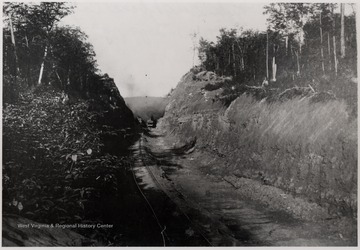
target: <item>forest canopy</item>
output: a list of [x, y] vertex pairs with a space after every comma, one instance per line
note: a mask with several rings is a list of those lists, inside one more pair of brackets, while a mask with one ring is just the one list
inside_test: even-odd
[[75, 6], [69, 3], [61, 2], [19, 3], [10, 2], [3, 5], [4, 22], [3, 33], [3, 71], [4, 103], [8, 103], [15, 102], [21, 92], [32, 89], [37, 86], [43, 84], [50, 84], [58, 87], [67, 94], [74, 93], [88, 97], [92, 94], [98, 92], [106, 82], [114, 82], [107, 74], [100, 74], [96, 63], [95, 54], [93, 47], [87, 40], [87, 36], [79, 27], [63, 26], [59, 26], [59, 21], [66, 16], [73, 13]]
[[[209, 41], [201, 38], [198, 46], [199, 58], [203, 67], [220, 75], [232, 76], [234, 81], [242, 84], [259, 85], [265, 79], [270, 82], [270, 86], [277, 86], [282, 85], [286, 88], [296, 85], [306, 85], [311, 84], [314, 89], [319, 83], [324, 82], [334, 85], [344, 79], [356, 78], [357, 47], [356, 36], [356, 14], [351, 4], [323, 3], [319, 4], [301, 3], [272, 3], [264, 7], [264, 14], [268, 14], [267, 25], [267, 31], [263, 32], [239, 29], [221, 29], [216, 42]], [[345, 7], [350, 14], [345, 15]], [[336, 92], [336, 87], [331, 89]], [[339, 93], [340, 96], [347, 95]]]

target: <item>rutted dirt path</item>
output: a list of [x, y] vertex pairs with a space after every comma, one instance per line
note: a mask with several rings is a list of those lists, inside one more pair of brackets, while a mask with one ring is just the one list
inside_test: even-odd
[[[353, 236], [355, 226], [348, 219], [330, 218], [314, 220], [305, 220], [295, 216], [292, 212], [279, 209], [275, 205], [280, 197], [282, 203], [290, 209], [296, 201], [300, 208], [312, 206], [301, 200], [272, 187], [263, 185], [255, 181], [244, 179], [243, 183], [239, 185], [231, 180], [206, 173], [202, 170], [204, 163], [200, 159], [201, 152], [192, 146], [174, 149], [175, 141], [169, 137], [165, 136], [159, 129], [155, 129], [140, 140], [141, 155], [142, 163], [148, 173], [144, 175], [143, 182], [149, 185], [155, 184], [163, 190], [193, 224], [192, 228], [186, 233], [200, 233], [214, 246], [343, 246], [356, 245], [357, 243]], [[259, 200], [249, 199], [249, 192], [253, 191], [269, 202], [264, 203]], [[268, 192], [275, 194], [273, 201]], [[319, 212], [314, 207], [314, 213]], [[312, 211], [306, 211], [309, 215]]]

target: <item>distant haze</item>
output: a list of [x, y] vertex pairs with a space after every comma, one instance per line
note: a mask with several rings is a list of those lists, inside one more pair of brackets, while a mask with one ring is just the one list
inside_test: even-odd
[[[193, 41], [190, 35], [194, 32], [198, 33], [197, 40], [201, 37], [215, 42], [220, 28], [237, 28], [266, 30], [266, 16], [262, 15], [264, 4], [256, 3], [223, 3], [219, 2], [173, 3], [148, 2], [143, 3], [109, 2], [78, 2], [75, 13], [61, 20], [63, 24], [78, 26], [89, 36], [89, 40], [94, 46], [99, 67], [103, 73], [108, 73], [115, 81], [123, 97], [144, 95], [153, 96], [165, 96], [171, 88], [176, 86], [182, 75], [186, 73], [193, 65]], [[195, 58], [197, 64], [197, 54]]]
[[128, 97], [124, 98], [127, 106], [131, 109], [134, 115], [134, 116], [139, 117], [144, 121], [151, 119], [151, 117], [158, 119], [164, 115], [166, 105], [168, 104], [168, 98], [156, 97], [143, 96], [141, 97]]

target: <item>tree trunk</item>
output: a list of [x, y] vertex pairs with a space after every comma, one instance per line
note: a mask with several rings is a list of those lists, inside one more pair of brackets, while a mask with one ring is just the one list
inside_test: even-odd
[[10, 30], [11, 34], [12, 48], [14, 56], [14, 59], [12, 67], [13, 74], [13, 78], [12, 87], [10, 87], [9, 92], [10, 92], [9, 94], [10, 100], [11, 102], [16, 100], [18, 96], [17, 95], [15, 90], [17, 86], [17, 75], [19, 70], [18, 67], [18, 59], [17, 55], [15, 39], [13, 27], [11, 18], [13, 17], [11, 15], [9, 19], [10, 23]]
[[[229, 51], [228, 58], [228, 63], [225, 68], [225, 70], [228, 70], [228, 66], [232, 67], [231, 66], [231, 51]], [[231, 73], [231, 70], [230, 71]]]
[[275, 82], [276, 82], [276, 74], [277, 70], [276, 57], [276, 47], [274, 43], [273, 47], [273, 51], [272, 66], [272, 81]]
[[321, 63], [323, 74], [324, 76], [325, 74], [324, 58], [323, 45], [323, 38], [322, 23], [322, 15], [320, 11], [320, 41], [321, 45], [320, 43], [321, 57]]
[[71, 84], [70, 79], [71, 70], [69, 67], [67, 77], [67, 83], [65, 84], [70, 85]]
[[31, 87], [32, 83], [31, 84], [30, 73], [30, 64], [31, 66], [30, 52], [29, 43], [27, 35], [25, 35], [26, 47], [26, 56], [27, 54], [26, 61], [27, 66], [26, 71], [26, 80], [28, 87]]
[[341, 32], [341, 58], [344, 58], [345, 56], [345, 44], [344, 27], [344, 18], [345, 4], [343, 3], [341, 3]]
[[277, 67], [275, 56], [273, 56], [272, 65], [272, 81], [275, 82], [276, 82], [276, 77]]
[[235, 59], [236, 61], [235, 53], [234, 42], [232, 45], [233, 62], [233, 69], [234, 73], [234, 77], [235, 79], [237, 75], [236, 72], [236, 63]]
[[335, 74], [337, 77], [338, 65], [338, 64], [336, 52], [336, 45], [335, 34], [333, 37], [333, 44], [334, 50], [333, 48], [334, 60], [334, 64]]
[[299, 53], [296, 51], [294, 51], [295, 55], [296, 55], [297, 65], [297, 76], [300, 76], [301, 73], [300, 68], [300, 64]]
[[335, 25], [335, 21], [334, 6], [332, 6], [332, 18], [333, 24], [332, 22], [333, 28], [333, 48], [334, 62], [334, 66], [335, 74], [337, 77], [338, 64], [337, 60], [336, 45], [336, 38], [335, 33], [336, 29], [335, 31], [336, 26]]
[[332, 69], [331, 57], [331, 53], [330, 38], [330, 34], [331, 33], [327, 32], [328, 40], [328, 50], [329, 64], [329, 69], [330, 73]]
[[55, 72], [55, 73], [60, 83], [62, 88], [64, 88], [64, 85], [56, 69]]
[[240, 45], [238, 41], [236, 40], [239, 50], [241, 59], [240, 57], [240, 71], [244, 71], [245, 67], [244, 60], [244, 52]]
[[15, 76], [15, 80], [16, 82], [16, 78], [18, 71], [19, 73], [18, 64], [18, 59], [16, 45], [14, 31], [12, 23], [12, 16], [10, 16], [9, 20], [10, 24], [11, 40], [13, 48], [14, 58], [14, 66], [13, 64]]
[[42, 79], [44, 68], [45, 61], [47, 54], [48, 46], [46, 45], [44, 50], [44, 54], [42, 63], [40, 69], [39, 77], [38, 81], [38, 85], [40, 85], [42, 81]]
[[268, 32], [267, 30], [266, 37], [266, 78], [269, 79], [269, 68], [268, 64], [269, 54], [269, 41]]
[[219, 59], [216, 55], [215, 58], [216, 65], [215, 66], [217, 74], [219, 71]]

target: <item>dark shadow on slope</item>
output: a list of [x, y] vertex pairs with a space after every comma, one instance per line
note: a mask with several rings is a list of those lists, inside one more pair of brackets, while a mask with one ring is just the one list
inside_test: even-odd
[[[195, 147], [197, 139], [195, 136], [194, 138], [185, 143], [181, 146], [167, 149], [162, 151], [163, 152], [154, 152], [150, 150], [145, 146], [143, 148], [148, 151], [146, 152], [156, 158], [169, 158], [169, 157], [187, 155], [193, 152], [193, 150]], [[161, 137], [163, 135], [155, 135], [151, 133], [148, 132], [143, 134], [145, 135], [149, 134], [151, 138]]]
[[[160, 166], [164, 173], [164, 177], [169, 179], [170, 175], [178, 170], [184, 168], [179, 164], [175, 162], [174, 156], [184, 156], [190, 154], [193, 150], [196, 144], [196, 137], [183, 145], [179, 147], [177, 147], [166, 149], [160, 152], [155, 152], [145, 145], [142, 145], [142, 150], [145, 152], [142, 157], [143, 162], [147, 165], [155, 165]], [[144, 135], [150, 135], [149, 137], [160, 137], [163, 135], [157, 135], [148, 130], [145, 130]], [[146, 136], [143, 140], [147, 141]]]
[[[242, 225], [236, 224], [232, 221], [224, 221], [223, 218], [213, 218], [201, 213], [198, 209], [188, 208], [187, 214], [194, 219], [200, 224], [209, 226], [211, 223], [213, 232], [207, 231], [214, 242], [220, 246], [229, 246], [233, 245], [240, 246], [254, 246], [267, 245], [266, 242], [262, 242], [253, 234], [248, 230], [244, 229]], [[177, 147], [168, 148], [161, 151], [153, 152], [147, 145], [142, 145], [143, 155], [143, 162], [147, 165], [156, 165], [161, 168], [163, 172], [161, 177], [171, 181], [173, 174], [184, 167], [178, 163], [177, 159], [184, 157], [191, 154], [195, 148], [197, 140], [195, 136], [182, 145]], [[188, 201], [178, 190], [178, 198], [186, 203]], [[146, 136], [143, 140], [147, 141]], [[152, 135], [151, 130], [149, 135]]]
[[146, 165], [156, 165], [170, 167], [175, 167], [179, 169], [183, 168], [182, 167], [182, 166], [176, 163], [174, 163], [172, 157], [173, 155], [166, 152], [162, 153], [155, 153], [151, 151], [148, 147], [144, 146], [143, 145], [143, 149], [147, 153], [143, 155], [143, 160]]
[[148, 128], [143, 128], [143, 134], [148, 137], [153, 138], [158, 138], [163, 136], [164, 135], [160, 135], [152, 133], [151, 132]]

